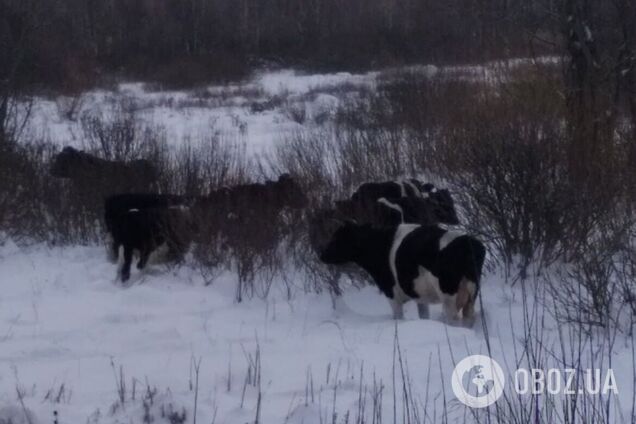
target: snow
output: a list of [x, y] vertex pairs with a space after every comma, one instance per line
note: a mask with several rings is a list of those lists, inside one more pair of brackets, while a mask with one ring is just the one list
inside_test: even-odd
[[335, 89], [344, 84], [350, 84], [355, 86], [372, 87], [378, 72], [372, 72], [364, 74], [352, 74], [347, 72], [343, 72], [331, 74], [316, 74], [306, 75], [298, 73], [292, 70], [284, 70], [282, 71], [265, 73], [257, 77], [258, 84], [263, 87], [264, 91], [271, 95], [280, 95], [286, 93], [301, 94], [305, 94], [312, 90], [319, 89]]
[[[451, 327], [441, 322], [441, 307], [432, 306], [432, 320], [418, 320], [414, 304], [407, 304], [405, 321], [393, 322], [389, 305], [376, 288], [348, 289], [333, 310], [330, 298], [324, 294], [306, 294], [297, 289], [291, 299], [275, 289], [266, 300], [254, 298], [239, 304], [234, 302], [235, 277], [228, 273], [208, 287], [194, 266], [186, 265], [175, 269], [155, 263], [144, 274], [133, 273], [134, 284], [123, 288], [115, 279], [117, 266], [107, 261], [104, 247], [50, 247], [42, 245], [26, 248], [4, 247], [0, 252], [0, 406], [16, 407], [16, 390], [23, 392], [25, 405], [44, 423], [57, 410], [61, 422], [141, 422], [146, 381], [157, 392], [150, 411], [158, 418], [167, 407], [192, 414], [194, 401], [192, 362], [201, 359], [196, 421], [227, 423], [253, 421], [259, 396], [256, 387], [245, 386], [249, 366], [259, 350], [261, 374], [261, 422], [324, 422], [333, 409], [340, 415], [357, 413], [361, 369], [367, 390], [374, 378], [384, 384], [383, 413], [387, 422], [391, 422], [393, 353], [396, 329], [415, 395], [423, 398], [428, 392], [430, 407], [442, 408], [442, 392], [454, 403], [449, 383], [453, 365], [469, 353], [486, 353], [485, 336], [479, 325], [472, 329]], [[511, 287], [491, 273], [484, 280], [482, 295], [495, 358], [502, 364], [514, 364], [515, 326], [524, 323], [520, 289]], [[629, 347], [617, 348], [613, 361], [621, 396], [629, 406], [631, 379], [631, 360], [625, 360]], [[118, 406], [117, 377], [121, 369], [126, 388], [126, 404]], [[58, 393], [63, 384], [64, 394], [60, 403], [45, 399], [48, 392]], [[460, 405], [455, 403], [450, 415], [459, 421], [464, 411]], [[547, 318], [545, 325], [550, 336], [556, 334], [556, 325]], [[313, 380], [313, 402], [305, 397]], [[132, 401], [133, 379], [136, 383], [136, 399]], [[400, 397], [400, 379], [395, 383]]]
[[15, 406], [6, 406], [1, 408], [0, 409], [0, 423], [5, 424], [37, 424], [38, 422], [33, 412], [28, 409]]

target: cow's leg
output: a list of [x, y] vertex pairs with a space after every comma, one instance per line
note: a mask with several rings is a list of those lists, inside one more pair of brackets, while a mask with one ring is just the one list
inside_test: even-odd
[[403, 320], [404, 318], [403, 307], [403, 303], [395, 299], [389, 299], [389, 302], [392, 308], [393, 314], [393, 318], [396, 320]]
[[417, 305], [419, 318], [422, 319], [429, 319], [430, 317], [429, 311], [429, 307], [428, 303], [424, 301], [420, 301]]
[[475, 304], [475, 300], [471, 299], [470, 301], [465, 304], [462, 310], [462, 315], [463, 321], [465, 326], [470, 328], [474, 325], [475, 321], [475, 312], [474, 308]]
[[119, 247], [120, 245], [117, 240], [111, 238], [110, 243], [109, 255], [109, 259], [112, 263], [116, 263], [118, 262], [119, 252]]
[[124, 263], [122, 267], [121, 274], [121, 281], [126, 282], [130, 277], [130, 270], [132, 261], [133, 253], [133, 248], [130, 246], [124, 245]]
[[167, 240], [168, 252], [168, 256], [170, 260], [180, 264], [183, 260], [187, 249], [187, 245], [181, 241], [173, 238], [168, 238]]
[[445, 318], [449, 324], [456, 324], [459, 319], [459, 310], [457, 306], [456, 295], [443, 295], [443, 307]]
[[140, 251], [140, 257], [137, 266], [138, 269], [141, 270], [145, 267], [148, 261], [151, 252], [151, 248], [150, 247], [146, 245]]

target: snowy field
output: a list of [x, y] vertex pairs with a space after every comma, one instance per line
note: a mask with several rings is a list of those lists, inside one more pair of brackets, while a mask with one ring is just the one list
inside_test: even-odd
[[[79, 148], [83, 148], [81, 120], [82, 116], [104, 116], [121, 106], [134, 111], [147, 126], [163, 130], [169, 145], [177, 145], [186, 141], [202, 139], [213, 133], [233, 142], [243, 143], [249, 156], [260, 157], [295, 132], [315, 129], [330, 121], [338, 105], [365, 90], [373, 90], [380, 79], [390, 78], [397, 71], [405, 71], [423, 75], [430, 78], [443, 75], [450, 78], [496, 83], [501, 76], [501, 70], [529, 65], [533, 62], [524, 58], [502, 62], [494, 62], [483, 65], [438, 67], [431, 65], [416, 66], [357, 74], [345, 72], [329, 74], [308, 75], [290, 70], [257, 73], [246, 81], [226, 85], [203, 87], [189, 91], [170, 91], [140, 83], [123, 83], [110, 90], [95, 90], [75, 97], [39, 98], [34, 104], [26, 131], [60, 146], [70, 145]], [[554, 63], [556, 58], [542, 56], [534, 61], [541, 63]]]
[[[399, 338], [399, 350], [410, 381], [409, 395], [418, 400], [422, 422], [439, 423], [446, 403], [449, 422], [464, 422], [471, 413], [454, 399], [449, 383], [453, 365], [468, 354], [486, 353], [485, 335], [480, 322], [472, 329], [451, 327], [440, 322], [441, 308], [432, 307], [432, 320], [418, 320], [414, 305], [408, 305], [405, 321], [393, 322], [388, 303], [374, 287], [347, 291], [333, 309], [328, 295], [296, 294], [291, 300], [274, 290], [266, 300], [254, 299], [234, 304], [235, 279], [229, 275], [206, 287], [197, 271], [188, 266], [170, 270], [157, 263], [142, 275], [137, 274], [132, 285], [124, 289], [115, 279], [116, 265], [106, 262], [103, 247], [51, 248], [37, 245], [24, 250], [8, 243], [0, 251], [0, 274], [3, 280], [0, 301], [0, 405], [19, 407], [18, 398], [43, 422], [52, 422], [55, 410], [63, 423], [143, 423], [144, 401], [148, 388], [156, 389], [150, 413], [161, 423], [161, 408], [187, 411], [187, 422], [191, 422], [197, 392], [197, 422], [241, 423], [254, 421], [259, 408], [260, 423], [330, 423], [335, 412], [338, 423], [364, 416], [364, 422], [371, 422], [373, 397], [381, 392], [381, 414], [386, 422], [393, 422], [393, 381], [397, 395], [398, 423], [403, 412], [401, 368], [394, 352], [396, 331]], [[493, 358], [513, 368], [523, 332], [524, 317], [520, 288], [507, 285], [491, 273], [484, 278], [482, 295]], [[613, 350], [613, 362], [622, 406], [629, 408], [632, 394], [631, 348], [619, 340]], [[555, 323], [546, 315], [544, 325], [544, 343], [557, 344]], [[198, 392], [192, 364], [200, 361]]]
[[[630, 418], [635, 379], [632, 341], [619, 334], [608, 345], [607, 335], [581, 336], [575, 328], [558, 326], [549, 312], [549, 303], [531, 282], [525, 287], [504, 282], [499, 269], [485, 274], [482, 284], [482, 317], [471, 330], [442, 324], [440, 306], [432, 307], [432, 320], [418, 320], [414, 304], [407, 307], [405, 321], [393, 322], [389, 304], [376, 288], [348, 289], [334, 304], [328, 294], [305, 294], [301, 275], [291, 299], [276, 281], [267, 299], [251, 298], [239, 304], [235, 302], [236, 277], [228, 272], [209, 286], [191, 261], [175, 269], [155, 263], [141, 275], [134, 270], [132, 283], [124, 288], [116, 279], [117, 265], [107, 262], [104, 246], [53, 247], [44, 245], [18, 247], [10, 241], [0, 246], [0, 423], [12, 416], [13, 423], [66, 423], [192, 423], [274, 423], [487, 422], [483, 412], [471, 411], [456, 400], [449, 383], [454, 364], [469, 354], [489, 353], [503, 365], [508, 377], [534, 354], [540, 354], [535, 363], [559, 368], [596, 366], [613, 368], [619, 391], [610, 404], [615, 422]], [[124, 97], [149, 124], [163, 127], [171, 144], [214, 130], [245, 143], [248, 153], [258, 157], [299, 129], [316, 128], [329, 120], [338, 104], [361, 89], [373, 89], [383, 73], [312, 75], [283, 71], [259, 74], [244, 83], [185, 92], [156, 91], [137, 83], [122, 84], [113, 91], [97, 90], [81, 96], [75, 118], [85, 113], [106, 113]], [[82, 147], [80, 122], [61, 113], [69, 99], [39, 99], [35, 104], [28, 130], [58, 144]], [[450, 68], [443, 71], [464, 78], [489, 79], [491, 66]], [[410, 69], [433, 77], [442, 70], [429, 65]], [[301, 123], [289, 111], [300, 107], [307, 113]], [[529, 350], [523, 343], [529, 336], [542, 345]], [[24, 420], [24, 410], [33, 412]]]

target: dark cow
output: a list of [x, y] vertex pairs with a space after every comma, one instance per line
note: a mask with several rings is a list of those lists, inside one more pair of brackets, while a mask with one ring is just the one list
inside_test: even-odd
[[336, 230], [326, 247], [322, 251], [319, 259], [328, 264], [336, 264], [355, 263], [369, 273], [379, 288], [390, 301], [395, 319], [403, 319], [403, 303], [414, 299], [418, 304], [419, 317], [427, 320], [429, 316], [428, 303], [442, 303], [446, 318], [451, 322], [455, 322], [461, 318], [466, 325], [472, 325], [474, 317], [474, 305], [480, 282], [482, 268], [485, 256], [485, 246], [474, 237], [433, 226], [423, 226], [410, 224], [381, 228], [377, 228], [368, 224], [362, 225], [348, 221]]
[[272, 218], [278, 215], [282, 209], [299, 210], [305, 208], [308, 203], [308, 199], [299, 184], [289, 174], [283, 174], [275, 181], [267, 181], [263, 183], [250, 183], [221, 188], [212, 192], [207, 196], [197, 198], [194, 204], [194, 214], [198, 220], [208, 221], [221, 230], [223, 226], [231, 222], [250, 220], [255, 217], [266, 218]]
[[459, 223], [453, 200], [448, 190], [438, 190], [431, 184], [412, 179], [398, 182], [363, 183], [353, 194], [349, 200], [336, 201], [336, 208], [342, 213], [360, 223], [371, 223], [379, 226], [398, 223], [415, 223], [426, 225], [441, 223], [454, 225]]
[[111, 161], [99, 158], [69, 146], [68, 146], [55, 156], [50, 171], [52, 176], [70, 179], [77, 185], [84, 187], [88, 190], [100, 191], [105, 195], [121, 192], [148, 191], [152, 189], [157, 181], [157, 172], [154, 166], [147, 160], [135, 160], [127, 162], [117, 161]]
[[267, 181], [264, 183], [254, 183], [238, 185], [228, 188], [221, 189], [221, 196], [225, 196], [226, 205], [226, 209], [232, 212], [236, 213], [248, 211], [254, 211], [260, 213], [265, 209], [271, 211], [277, 212], [285, 208], [294, 209], [301, 209], [307, 206], [308, 200], [304, 192], [298, 183], [288, 174], [282, 174], [277, 181]]
[[407, 179], [400, 181], [370, 182], [361, 184], [352, 195], [351, 200], [357, 202], [367, 202], [374, 201], [380, 198], [420, 197], [434, 189], [433, 185], [429, 183], [424, 183], [415, 179]]
[[325, 246], [327, 245], [330, 240], [330, 236], [334, 234], [336, 230], [340, 227], [346, 218], [342, 213], [335, 209], [325, 208], [319, 208], [319, 209], [312, 211], [308, 219], [308, 238], [309, 246], [313, 248], [316, 253], [320, 255]]
[[153, 207], [142, 209], [133, 208], [118, 216], [113, 227], [113, 238], [124, 247], [124, 261], [121, 272], [121, 280], [125, 283], [130, 277], [130, 270], [134, 250], [139, 251], [139, 260], [137, 266], [140, 270], [144, 268], [148, 260], [149, 255], [159, 246], [166, 243], [172, 260], [181, 261], [188, 248], [192, 237], [192, 225], [188, 206], [169, 206], [167, 207]]
[[430, 225], [439, 223], [450, 224], [454, 225], [458, 223], [457, 217], [453, 210], [449, 210], [429, 198], [417, 198], [405, 197], [403, 198], [390, 198], [392, 199], [381, 198], [376, 201], [362, 204], [349, 200], [336, 201], [336, 208], [342, 215], [359, 223], [367, 223], [379, 226], [396, 225], [402, 223], [415, 223], [423, 225]]
[[433, 188], [428, 194], [427, 200], [430, 200], [433, 208], [434, 214], [439, 220], [438, 222], [452, 225], [456, 225], [460, 223], [455, 207], [455, 205], [449, 190], [445, 189], [439, 189]]
[[191, 204], [193, 200], [180, 195], [147, 193], [126, 193], [109, 196], [104, 202], [104, 219], [107, 231], [112, 236], [112, 242], [110, 250], [112, 260], [116, 262], [119, 254], [119, 247], [124, 244], [122, 237], [126, 236], [124, 231], [120, 228], [123, 220], [130, 210], [158, 209]]

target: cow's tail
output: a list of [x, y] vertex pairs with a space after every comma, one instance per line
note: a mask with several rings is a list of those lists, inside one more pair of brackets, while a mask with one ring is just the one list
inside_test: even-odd
[[465, 319], [472, 320], [474, 317], [474, 309], [480, 287], [481, 274], [486, 252], [483, 243], [472, 237], [467, 238], [467, 260], [465, 264], [466, 268], [466, 273], [460, 282], [457, 297], [457, 309], [462, 311], [462, 315]]

